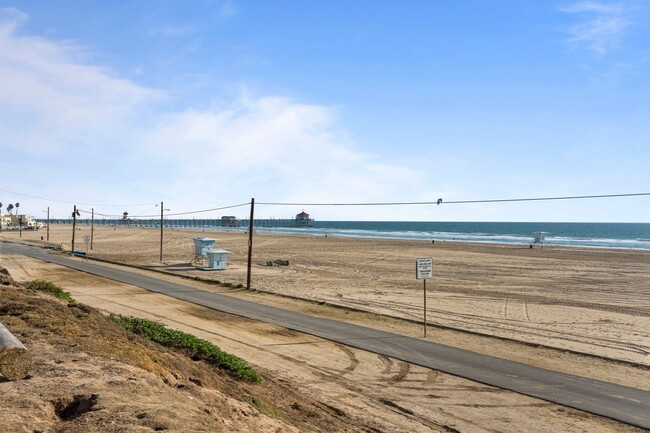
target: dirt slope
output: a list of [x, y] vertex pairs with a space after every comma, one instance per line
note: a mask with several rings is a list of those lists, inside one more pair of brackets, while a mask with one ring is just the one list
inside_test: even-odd
[[124, 331], [96, 310], [83, 305], [70, 305], [49, 296], [28, 290], [15, 284], [7, 277], [0, 286], [0, 320], [35, 354], [35, 367], [26, 380], [8, 381], [0, 378], [0, 396], [1, 432], [148, 432], [155, 431], [178, 432], [231, 432], [364, 431], [340, 420], [325, 407], [271, 381], [261, 385], [249, 385], [236, 381], [209, 365], [193, 361], [184, 355], [174, 353]]

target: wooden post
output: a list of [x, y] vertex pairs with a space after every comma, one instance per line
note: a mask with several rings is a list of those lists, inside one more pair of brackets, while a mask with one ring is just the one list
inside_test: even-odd
[[254, 206], [255, 200], [253, 197], [251, 200], [250, 218], [249, 223], [249, 230], [248, 251], [247, 274], [247, 282], [246, 287], [249, 291], [251, 288], [251, 278], [252, 256], [253, 235], [254, 223]]
[[15, 380], [25, 378], [33, 366], [33, 356], [17, 338], [0, 322], [0, 375], [10, 380]]
[[164, 208], [163, 203], [161, 200], [160, 206], [161, 206], [160, 227], [160, 256], [159, 261], [162, 262], [163, 260], [163, 214]]
[[48, 205], [47, 212], [47, 241], [49, 241], [50, 235], [50, 209]]
[[92, 251], [93, 247], [94, 229], [94, 208], [91, 208], [92, 215], [91, 218], [91, 231], [90, 248]]
[[416, 261], [416, 279], [423, 279], [423, 326], [424, 336], [426, 339], [427, 333], [427, 301], [426, 284], [426, 280], [433, 277], [433, 262], [432, 258], [418, 258]]
[[73, 219], [72, 230], [71, 251], [73, 256], [74, 256], [75, 238], [76, 222], [77, 210], [76, 205], [74, 205], [74, 209], [72, 215]]
[[427, 333], [427, 306], [426, 285], [426, 279], [424, 279], [423, 282], [424, 302], [423, 301], [424, 307], [423, 317], [424, 331], [424, 336], [426, 339]]

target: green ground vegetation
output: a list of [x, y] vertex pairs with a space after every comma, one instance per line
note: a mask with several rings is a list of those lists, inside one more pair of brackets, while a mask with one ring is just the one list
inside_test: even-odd
[[222, 351], [219, 347], [207, 341], [190, 334], [180, 331], [171, 329], [159, 323], [146, 319], [111, 315], [110, 319], [123, 328], [164, 346], [185, 352], [196, 360], [203, 360], [222, 369], [235, 378], [251, 383], [262, 383], [262, 377], [250, 366], [246, 362], [235, 356]]
[[67, 302], [71, 304], [75, 304], [76, 302], [72, 297], [69, 292], [65, 291], [54, 283], [50, 281], [42, 280], [35, 280], [25, 284], [25, 287], [29, 289], [44, 292], [54, 296], [57, 298]]

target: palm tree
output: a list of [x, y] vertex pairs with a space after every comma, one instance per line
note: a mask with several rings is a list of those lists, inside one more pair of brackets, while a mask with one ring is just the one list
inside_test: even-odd
[[13, 204], [9, 204], [7, 207], [7, 211], [11, 214], [12, 209], [13, 211], [14, 206]]
[[20, 203], [16, 203], [15, 206], [16, 211], [16, 215], [17, 215], [18, 209], [20, 205]]

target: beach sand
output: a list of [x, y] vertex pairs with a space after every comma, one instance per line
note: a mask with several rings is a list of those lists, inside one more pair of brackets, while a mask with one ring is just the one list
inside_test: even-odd
[[[650, 251], [555, 247], [531, 248], [527, 245], [484, 244], [376, 239], [362, 239], [271, 234], [262, 231], [254, 233], [251, 288], [329, 303], [415, 321], [423, 321], [423, 281], [415, 279], [415, 260], [419, 257], [433, 257], [435, 278], [427, 281], [427, 319], [430, 324], [570, 351], [650, 366]], [[92, 256], [226, 282], [233, 285], [246, 284], [248, 234], [240, 232], [165, 229], [162, 262], [160, 260], [160, 230], [148, 228], [96, 226], [93, 238]], [[218, 239], [215, 246], [230, 251], [228, 269], [204, 271], [190, 265], [195, 253], [192, 237], [203, 236]], [[49, 244], [70, 248], [71, 226], [52, 225]], [[76, 233], [76, 250], [85, 251], [84, 236], [90, 234], [90, 226], [81, 225]], [[22, 233], [22, 240], [38, 241], [47, 234], [44, 230]], [[1, 239], [18, 240], [18, 232], [3, 232]], [[287, 260], [290, 266], [267, 266], [267, 261]], [[435, 327], [428, 334], [434, 339]]]

